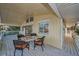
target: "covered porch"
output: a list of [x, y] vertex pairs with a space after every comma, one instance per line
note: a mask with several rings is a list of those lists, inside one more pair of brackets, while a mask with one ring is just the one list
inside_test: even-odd
[[[1, 39], [1, 44], [0, 55], [3, 56], [14, 56], [15, 46], [14, 48], [13, 40], [18, 40], [18, 35], [22, 35], [24, 36], [23, 38], [27, 36], [33, 37], [29, 35], [32, 33], [36, 33], [38, 35], [33, 38], [34, 40], [29, 43], [29, 46], [30, 44], [33, 48], [29, 48], [29, 51], [27, 48], [23, 49], [23, 56], [54, 56], [52, 55], [57, 56], [68, 56], [75, 55], [75, 56], [79, 55], [78, 49], [75, 48], [75, 46], [74, 41], [72, 37], [68, 36], [65, 35], [65, 29], [67, 24], [61, 16], [56, 7], [55, 4], [51, 4], [47, 3], [46, 4], [38, 3], [34, 4], [28, 3], [30, 4], [24, 3], [25, 4], [18, 3], [20, 4], [0, 4], [0, 9], [1, 7], [0, 13], [1, 11], [0, 19], [1, 20], [0, 23], [1, 28], [0, 26], [1, 36], [2, 34]], [[32, 42], [38, 38], [38, 37], [42, 37], [45, 36], [44, 43], [44, 51], [42, 51], [42, 50], [39, 46], [34, 49], [33, 49], [34, 47], [33, 43], [35, 42]], [[17, 50], [15, 54], [15, 56], [21, 56], [22, 51]], [[26, 39], [28, 38], [24, 39], [27, 41]], [[13, 31], [16, 30], [18, 31]], [[16, 29], [17, 28], [19, 29]], [[6, 33], [8, 34], [5, 34]]]

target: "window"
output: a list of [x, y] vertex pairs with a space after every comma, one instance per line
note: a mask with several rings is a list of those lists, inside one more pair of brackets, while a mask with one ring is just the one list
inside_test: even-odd
[[29, 23], [34, 21], [34, 18], [32, 16], [27, 18], [26, 23]]
[[29, 23], [29, 17], [26, 21], [26, 23]]
[[30, 22], [33, 22], [34, 18], [33, 20], [33, 17], [30, 17]]
[[48, 21], [41, 21], [39, 24], [39, 32], [43, 34], [47, 34], [48, 32]]

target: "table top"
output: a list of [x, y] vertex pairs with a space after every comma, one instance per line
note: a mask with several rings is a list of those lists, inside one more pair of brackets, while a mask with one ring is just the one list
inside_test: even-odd
[[37, 39], [30, 38], [22, 37], [21, 40], [27, 42], [36, 40]]
[[36, 39], [28, 39], [30, 40], [25, 40], [25, 42], [34, 41]]

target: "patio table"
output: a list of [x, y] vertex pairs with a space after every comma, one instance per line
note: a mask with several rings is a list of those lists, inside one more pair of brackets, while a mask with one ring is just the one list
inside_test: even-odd
[[28, 40], [25, 36], [23, 39], [22, 37], [22, 40], [29, 43], [30, 47], [30, 49], [34, 49], [34, 40], [37, 40], [33, 38], [28, 38]]

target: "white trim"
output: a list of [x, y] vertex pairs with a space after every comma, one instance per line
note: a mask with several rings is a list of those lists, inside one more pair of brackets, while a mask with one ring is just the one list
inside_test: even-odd
[[48, 3], [49, 5], [59, 18], [62, 18], [57, 8], [56, 4], [52, 3]]
[[0, 25], [4, 25], [13, 26], [21, 26], [19, 25], [13, 24], [1, 23], [0, 24]]
[[61, 25], [61, 45], [63, 49], [63, 45], [65, 33], [64, 26], [62, 18], [60, 23]]
[[33, 22], [28, 23], [22, 25], [24, 26], [31, 25], [33, 25]]
[[1, 15], [0, 17], [0, 24], [1, 22]]

